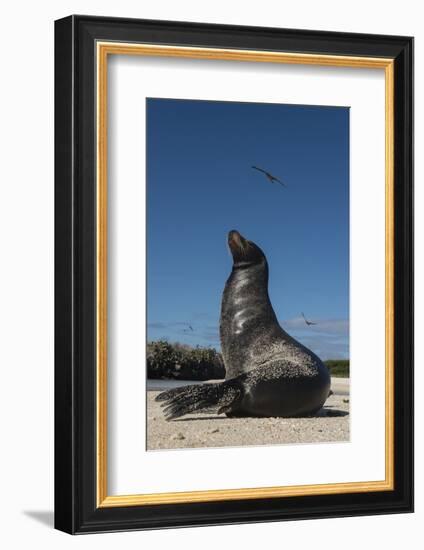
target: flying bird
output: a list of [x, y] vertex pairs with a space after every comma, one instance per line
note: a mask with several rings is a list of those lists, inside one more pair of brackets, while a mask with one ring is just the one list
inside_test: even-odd
[[187, 326], [188, 328], [183, 329], [183, 333], [184, 332], [194, 331], [193, 327], [189, 324], [187, 322]]
[[304, 314], [302, 311], [301, 314], [307, 326], [315, 325], [318, 323], [310, 321], [306, 319]]
[[256, 166], [252, 166], [252, 169], [254, 169], [263, 173], [271, 183], [276, 182], [280, 183], [283, 187], [286, 187], [286, 184], [284, 183], [279, 179], [267, 171], [263, 169]]

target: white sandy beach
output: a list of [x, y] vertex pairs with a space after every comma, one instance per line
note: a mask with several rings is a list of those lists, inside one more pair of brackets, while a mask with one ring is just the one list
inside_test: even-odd
[[147, 402], [147, 450], [186, 448], [215, 447], [302, 443], [348, 441], [349, 437], [349, 378], [332, 378], [333, 394], [327, 400], [324, 407], [316, 417], [308, 418], [231, 418], [211, 412], [193, 414], [171, 421], [165, 420], [160, 404], [153, 401], [159, 392], [169, 388], [188, 384], [193, 382], [169, 380], [149, 380]]

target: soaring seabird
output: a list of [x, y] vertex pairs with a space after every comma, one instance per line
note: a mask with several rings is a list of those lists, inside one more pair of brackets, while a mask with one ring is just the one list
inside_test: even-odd
[[267, 171], [263, 169], [256, 166], [252, 166], [252, 168], [261, 172], [267, 177], [270, 182], [274, 182], [274, 181], [279, 183], [283, 186], [286, 187], [286, 184], [284, 183], [279, 179]]
[[305, 322], [308, 326], [314, 325], [318, 324], [316, 322], [312, 322], [306, 319], [304, 314], [302, 311], [301, 314]]

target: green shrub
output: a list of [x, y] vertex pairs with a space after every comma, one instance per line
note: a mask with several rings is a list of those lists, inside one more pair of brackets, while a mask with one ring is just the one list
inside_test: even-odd
[[152, 341], [147, 344], [147, 368], [148, 378], [154, 379], [163, 378], [167, 378], [189, 380], [204, 380], [225, 378], [225, 370], [221, 354], [212, 348], [190, 347], [190, 346], [178, 343], [172, 344], [163, 340], [158, 341]]
[[166, 341], [157, 341], [155, 342], [151, 342], [147, 344], [147, 366], [148, 378], [152, 378], [156, 379], [161, 378], [173, 378], [173, 372], [175, 372], [175, 367], [179, 361], [179, 354], [174, 350], [173, 346]]
[[349, 377], [349, 360], [338, 360], [331, 360], [323, 361], [329, 370], [331, 376], [336, 377]]
[[[192, 347], [188, 345], [179, 343], [173, 343], [163, 340], [147, 342], [147, 374], [149, 379], [169, 379], [196, 380], [200, 381], [214, 379], [221, 379], [225, 378], [225, 368], [221, 354], [212, 348]], [[324, 362], [333, 377], [349, 377], [349, 360], [328, 360]]]

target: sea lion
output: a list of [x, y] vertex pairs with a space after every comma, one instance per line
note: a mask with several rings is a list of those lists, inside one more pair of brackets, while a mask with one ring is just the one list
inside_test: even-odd
[[224, 382], [187, 386], [163, 392], [156, 397], [156, 401], [163, 401], [164, 413], [168, 420], [203, 409], [217, 408], [219, 413], [225, 413], [229, 416], [282, 417], [309, 416], [320, 410], [328, 397], [330, 389], [330, 376], [326, 367], [316, 355], [289, 335], [279, 324], [268, 295], [268, 264], [264, 253], [256, 244], [246, 239], [238, 232], [234, 230], [228, 233], [228, 242], [233, 259], [233, 267], [224, 289], [221, 308], [220, 333], [222, 353], [226, 370], [226, 378]]

